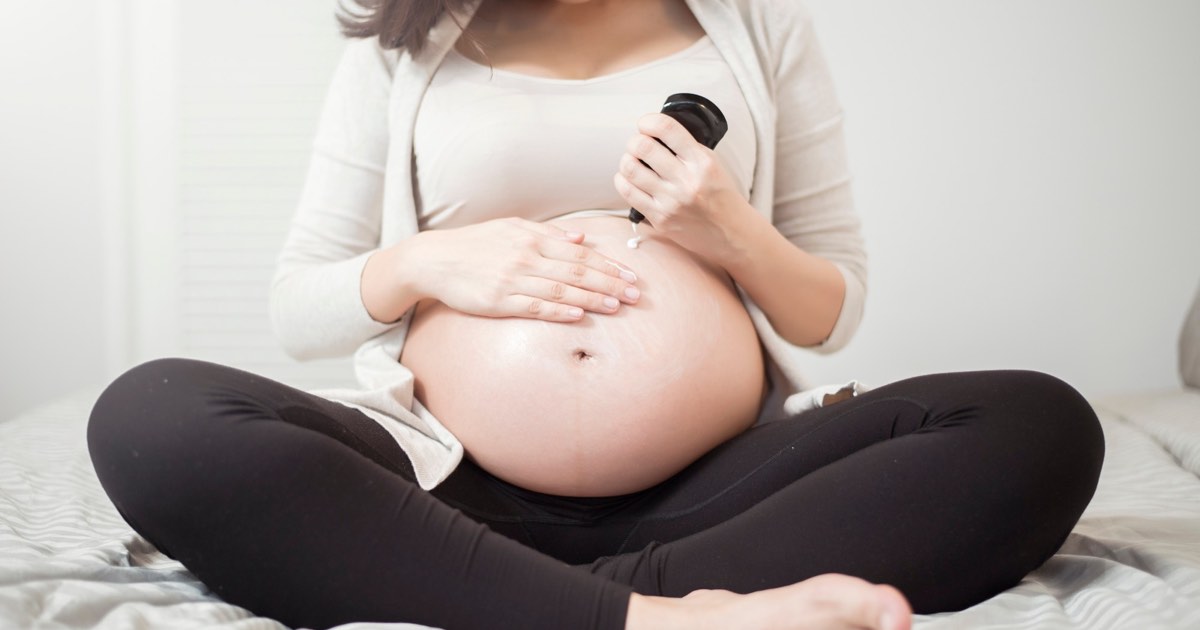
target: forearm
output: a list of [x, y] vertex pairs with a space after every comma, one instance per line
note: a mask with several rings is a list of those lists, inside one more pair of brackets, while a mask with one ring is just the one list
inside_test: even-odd
[[778, 333], [786, 340], [798, 346], [814, 346], [828, 339], [840, 315], [846, 289], [844, 278], [835, 264], [826, 259], [806, 252], [787, 240], [762, 215], [748, 211], [738, 227], [731, 231], [732, 243], [731, 254], [720, 264], [762, 310]]

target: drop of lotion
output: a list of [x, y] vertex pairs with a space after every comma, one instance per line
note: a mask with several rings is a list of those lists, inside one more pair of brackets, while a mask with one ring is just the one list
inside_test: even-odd
[[637, 224], [631, 222], [632, 229], [635, 236], [627, 241], [627, 247], [631, 249], [637, 249], [644, 238], [638, 234], [637, 228]]

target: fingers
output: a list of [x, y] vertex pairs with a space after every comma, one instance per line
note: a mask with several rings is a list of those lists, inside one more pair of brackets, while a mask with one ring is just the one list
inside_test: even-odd
[[554, 322], [573, 322], [581, 320], [585, 312], [581, 307], [526, 295], [512, 295], [505, 299], [501, 306], [506, 311], [503, 316], [519, 317]]
[[613, 183], [615, 188], [620, 195], [649, 220], [651, 225], [656, 225], [658, 216], [658, 207], [654, 198], [628, 180], [622, 173], [618, 172], [614, 176]]
[[617, 172], [636, 188], [652, 196], [658, 194], [670, 185], [647, 166], [627, 152], [619, 159]]
[[626, 151], [622, 157], [622, 163], [618, 165], [622, 173], [631, 174], [639, 166], [644, 172], [644, 177], [649, 176], [655, 179], [671, 179], [677, 176], [683, 165], [675, 154], [659, 140], [642, 132], [631, 137], [626, 146]]
[[[509, 315], [554, 321], [573, 321], [581, 319], [585, 311], [611, 315], [618, 311], [622, 303], [635, 303], [639, 297], [638, 290], [618, 279], [596, 279], [603, 285], [599, 291], [581, 289], [565, 281], [534, 277], [526, 277], [521, 280], [514, 293], [504, 299], [504, 308]], [[613, 296], [618, 291], [619, 297]]]
[[[546, 277], [567, 281], [578, 286], [598, 291], [610, 285], [602, 282], [599, 276], [608, 276], [621, 279], [626, 284], [614, 286], [608, 294], [620, 297], [624, 289], [636, 281], [636, 274], [622, 265], [598, 253], [592, 247], [581, 244], [585, 235], [579, 232], [561, 229], [553, 226], [515, 218], [512, 220], [527, 231], [552, 238], [546, 239], [531, 235], [513, 240], [514, 246], [535, 252], [543, 258], [570, 263], [570, 268], [558, 266], [556, 273], [542, 274]], [[569, 269], [570, 276], [564, 275], [563, 269]], [[580, 280], [586, 283], [580, 284], [574, 280]]]
[[511, 295], [503, 300], [501, 306], [505, 312], [504, 316], [520, 317], [557, 322], [572, 322], [580, 320], [585, 312], [580, 307], [557, 303], [538, 298], [521, 295]]
[[[587, 246], [554, 240], [547, 240], [538, 243], [538, 251], [543, 257], [563, 264], [553, 265], [544, 277], [568, 282], [582, 288], [603, 292], [617, 297], [636, 280], [636, 275], [630, 270]], [[612, 291], [605, 291], [610, 285], [604, 280], [618, 278], [623, 284], [612, 285]]]
[[640, 297], [640, 290], [633, 284], [638, 279], [632, 271], [600, 254], [592, 247], [582, 244], [583, 234], [522, 219], [514, 219], [511, 223], [524, 231], [512, 239], [513, 246], [526, 252], [515, 261], [507, 282], [509, 295], [502, 300], [501, 308], [509, 316], [525, 317], [553, 321], [574, 321], [582, 318], [584, 312], [614, 314], [622, 304], [635, 304]]
[[[615, 313], [623, 302], [628, 303], [636, 302], [636, 298], [622, 293], [618, 296], [610, 294], [609, 289], [598, 291], [580, 289], [565, 282], [541, 278], [528, 278], [523, 282], [522, 293], [531, 297], [578, 307], [590, 312], [605, 313]], [[614, 286], [621, 282], [614, 280]]]
[[585, 235], [576, 231], [564, 230], [555, 226], [543, 223], [540, 223], [517, 217], [510, 217], [503, 220], [518, 228], [534, 232], [541, 235], [550, 237], [575, 243], [582, 243]]
[[627, 141], [625, 153], [620, 157], [613, 182], [617, 192], [636, 209], [650, 220], [663, 219], [662, 215], [679, 202], [690, 203], [695, 200], [697, 177], [705, 178], [712, 162], [711, 151], [696, 141], [681, 123], [667, 115], [657, 113], [644, 116], [638, 121], [639, 132]]
[[[637, 126], [640, 133], [653, 139], [657, 138], [671, 154], [679, 155], [679, 159], [686, 160], [690, 159], [697, 148], [702, 146], [683, 125], [673, 118], [660, 112], [643, 115], [638, 121]], [[646, 160], [658, 172], [657, 162], [647, 159], [646, 155], [631, 150], [634, 156]], [[652, 150], [650, 146], [639, 143], [640, 147], [652, 152], [651, 158], [662, 160], [662, 154]]]

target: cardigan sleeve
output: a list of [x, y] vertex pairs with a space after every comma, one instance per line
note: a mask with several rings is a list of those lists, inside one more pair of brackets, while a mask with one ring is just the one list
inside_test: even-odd
[[852, 193], [843, 126], [844, 114], [834, 88], [834, 83], [814, 30], [811, 16], [799, 2], [773, 2], [793, 24], [775, 31], [785, 33], [778, 43], [774, 83], [776, 110], [776, 159], [774, 181], [773, 223], [783, 236], [802, 250], [826, 259], [835, 264], [845, 280], [845, 293], [840, 313], [829, 337], [820, 344], [807, 348], [822, 353], [830, 353], [844, 347], [855, 332], [862, 317], [866, 290], [866, 252]]
[[379, 248], [384, 181], [388, 144], [388, 104], [393, 64], [375, 38], [349, 39], [333, 74], [319, 118], [306, 178], [282, 249], [278, 254], [270, 291], [269, 306], [273, 332], [287, 354], [299, 360], [349, 355], [363, 342], [397, 325], [373, 320], [361, 300], [360, 277], [368, 257]]

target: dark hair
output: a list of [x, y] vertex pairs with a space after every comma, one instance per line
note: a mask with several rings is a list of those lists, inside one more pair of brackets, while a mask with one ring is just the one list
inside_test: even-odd
[[[378, 37], [382, 48], [387, 49], [406, 48], [412, 57], [421, 52], [427, 42], [429, 33], [446, 11], [458, 11], [471, 4], [475, 0], [348, 0], [354, 7], [366, 12], [357, 16], [339, 2], [338, 9], [348, 13], [344, 16], [340, 11], [335, 13], [342, 35], [348, 38]], [[461, 30], [465, 26], [458, 24]]]

